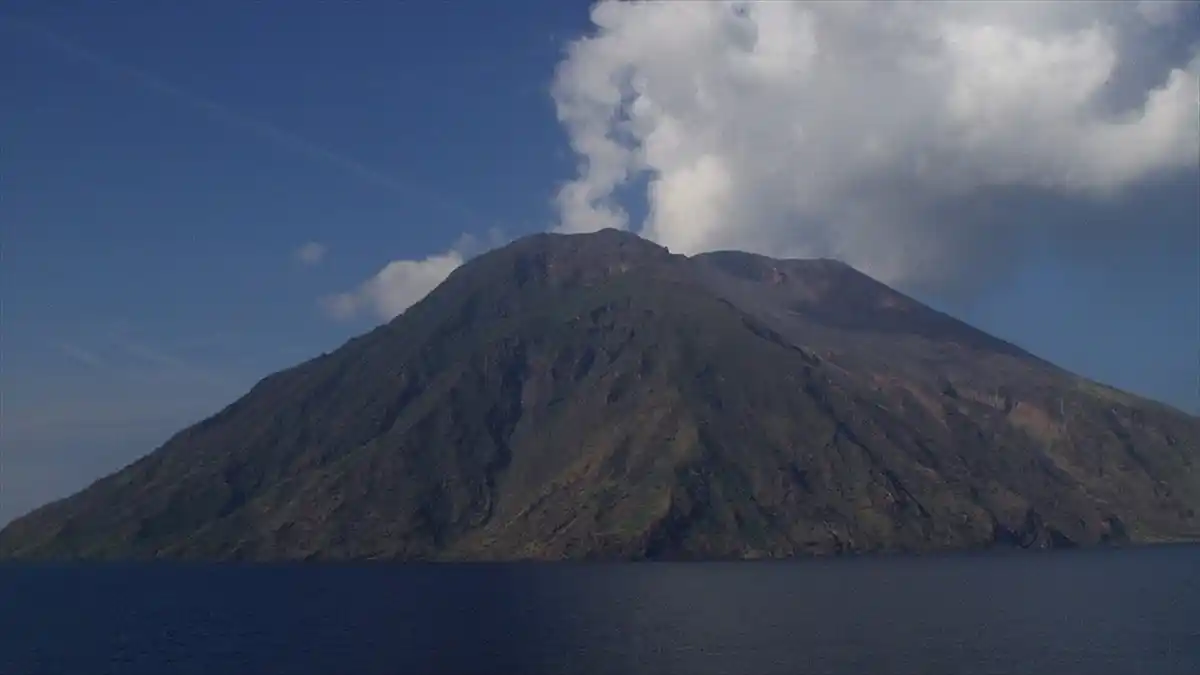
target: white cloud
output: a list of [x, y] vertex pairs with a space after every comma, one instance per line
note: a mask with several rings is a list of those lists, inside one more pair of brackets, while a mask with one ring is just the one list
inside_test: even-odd
[[402, 259], [391, 261], [372, 277], [353, 290], [321, 297], [319, 303], [326, 313], [333, 318], [345, 321], [367, 313], [385, 322], [392, 319], [423, 298], [443, 281], [466, 260], [487, 250], [506, 243], [509, 239], [501, 230], [494, 228], [481, 237], [468, 233], [462, 235], [447, 251], [420, 259]]
[[[1003, 199], [1017, 191], [1085, 200], [1111, 198], [1161, 176], [1196, 168], [1200, 154], [1200, 116], [1197, 112], [1200, 60], [1195, 49], [1169, 54], [1150, 47], [1178, 34], [1180, 13], [1196, 9], [1184, 3], [1048, 2], [811, 2], [604, 2], [592, 8], [593, 33], [572, 43], [555, 76], [552, 93], [579, 163], [578, 176], [559, 190], [560, 231], [574, 232], [609, 227], [631, 228], [681, 253], [730, 247], [784, 255], [835, 255], [889, 282], [945, 283], [997, 268], [1015, 250], [1003, 228], [1020, 229]], [[646, 180], [646, 219], [632, 224], [615, 194]], [[1129, 223], [1129, 236], [1152, 236], [1153, 223]]]
[[319, 242], [310, 241], [297, 248], [293, 255], [295, 260], [305, 265], [312, 266], [316, 265], [322, 262], [327, 252], [327, 247]]
[[369, 313], [382, 320], [390, 320], [421, 299], [444, 280], [455, 269], [463, 263], [463, 255], [454, 249], [440, 254], [429, 256], [421, 260], [398, 260], [390, 262], [375, 275], [353, 290], [325, 297], [320, 302], [328, 314], [337, 319], [349, 319], [364, 313]]

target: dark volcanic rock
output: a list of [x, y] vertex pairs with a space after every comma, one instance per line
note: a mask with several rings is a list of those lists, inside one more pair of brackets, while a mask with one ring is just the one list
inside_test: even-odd
[[1051, 547], [1200, 538], [1200, 419], [1076, 377], [832, 261], [781, 261], [731, 251], [684, 258], [626, 233], [606, 231], [588, 235], [537, 235], [476, 258], [403, 315], [329, 354], [268, 377], [224, 411], [178, 434], [161, 448], [70, 498], [43, 507], [0, 531], [0, 555], [21, 558], [391, 559], [732, 558], [1000, 546]]

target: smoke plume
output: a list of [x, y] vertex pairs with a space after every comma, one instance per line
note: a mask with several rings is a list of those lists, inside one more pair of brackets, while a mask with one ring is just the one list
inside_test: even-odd
[[[552, 94], [578, 163], [578, 175], [557, 192], [561, 232], [581, 232], [607, 227], [632, 229], [680, 253], [733, 248], [784, 256], [835, 256], [887, 282], [917, 286], [960, 285], [1006, 271], [1031, 237], [1078, 236], [1079, 223], [1031, 218], [1030, 203], [1069, 200], [1101, 204], [1196, 167], [1200, 159], [1199, 60], [1194, 39], [1196, 5], [1186, 3], [1050, 2], [602, 2], [592, 7], [593, 32], [571, 43], [554, 77]], [[1103, 236], [1154, 237], [1154, 228], [1180, 225], [1134, 220]], [[644, 196], [644, 216], [632, 217], [626, 195]]]

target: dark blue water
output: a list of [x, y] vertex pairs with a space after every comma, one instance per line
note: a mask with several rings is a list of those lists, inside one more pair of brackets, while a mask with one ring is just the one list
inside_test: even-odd
[[827, 560], [786, 563], [703, 564], [447, 566], [176, 566], [0, 567], [0, 673], [147, 673], [278, 673], [301, 674], [400, 673], [737, 673], [913, 674], [1012, 673], [1067, 675], [1200, 674], [1200, 547], [1166, 547], [1141, 550]]

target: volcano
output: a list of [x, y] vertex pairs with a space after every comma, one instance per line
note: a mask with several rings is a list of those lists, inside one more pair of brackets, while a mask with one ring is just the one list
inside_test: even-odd
[[1200, 418], [1077, 376], [906, 296], [835, 260], [778, 260], [737, 251], [680, 256], [632, 234], [608, 230], [586, 235], [533, 235], [471, 260], [405, 313], [334, 351], [265, 378], [237, 401], [111, 476], [13, 522], [0, 533], [0, 557], [30, 559], [413, 560], [706, 559], [778, 558], [821, 554], [1007, 547], [1045, 548], [1200, 540]]

